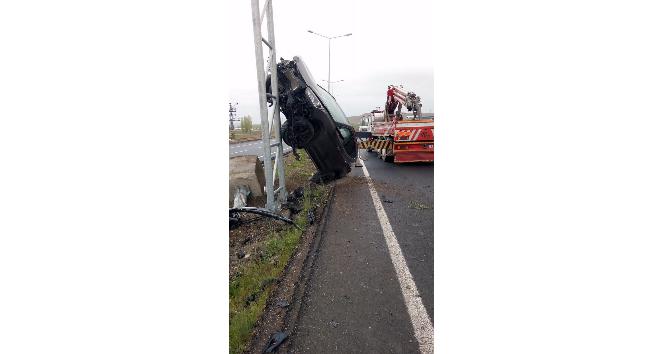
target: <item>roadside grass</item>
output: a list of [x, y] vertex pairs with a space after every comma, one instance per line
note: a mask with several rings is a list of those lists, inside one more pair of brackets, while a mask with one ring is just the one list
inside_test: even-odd
[[285, 163], [286, 175], [287, 179], [292, 180], [299, 181], [301, 184], [308, 180], [316, 170], [312, 162], [306, 152], [300, 150], [299, 154], [301, 157], [299, 161], [295, 159], [293, 155], [291, 154], [285, 158]]
[[433, 209], [433, 206], [429, 206], [429, 205], [416, 201], [410, 201], [408, 205], [408, 208], [412, 209], [421, 210], [429, 209]]
[[[236, 143], [239, 142], [259, 140], [262, 139], [262, 131], [260, 125], [255, 125], [250, 132], [244, 132], [240, 130], [234, 130], [229, 133], [229, 137], [231, 141]], [[274, 138], [275, 136], [274, 132], [270, 135]]]
[[233, 131], [229, 134], [232, 142], [239, 142], [246, 141], [257, 140], [261, 138], [262, 134], [260, 130], [256, 130], [258, 131], [245, 132], [239, 131]]
[[[259, 254], [255, 255], [245, 264], [241, 266], [235, 277], [230, 280], [229, 298], [230, 314], [229, 332], [230, 340], [230, 352], [236, 354], [242, 353], [250, 340], [253, 328], [260, 317], [276, 281], [281, 275], [298, 245], [303, 232], [307, 226], [307, 213], [322, 202], [328, 187], [324, 186], [304, 186], [303, 209], [293, 220], [302, 230], [292, 226], [278, 232], [273, 231], [259, 247]], [[311, 161], [306, 156], [302, 156], [302, 160], [288, 159], [286, 167], [287, 176], [296, 179], [310, 176], [315, 169]]]

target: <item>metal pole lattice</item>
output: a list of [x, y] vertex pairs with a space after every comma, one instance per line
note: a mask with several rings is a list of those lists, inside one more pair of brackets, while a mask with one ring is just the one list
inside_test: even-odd
[[[285, 179], [283, 155], [283, 147], [280, 134], [281, 125], [278, 96], [278, 85], [276, 65], [276, 51], [272, 4], [271, 0], [266, 0], [261, 14], [259, 7], [259, 0], [251, 0], [257, 75], [262, 134], [264, 170], [265, 174], [266, 209], [274, 211], [278, 210], [281, 204], [286, 202], [287, 192], [285, 186]], [[269, 62], [271, 77], [271, 96], [273, 104], [272, 117], [272, 128], [268, 114], [266, 84], [266, 74], [264, 66], [263, 43], [269, 48]], [[267, 16], [268, 41], [263, 37], [262, 22]], [[272, 162], [272, 147], [277, 147], [274, 166]], [[275, 131], [276, 142], [271, 144], [271, 128]], [[279, 187], [275, 189], [276, 175], [278, 175]]]

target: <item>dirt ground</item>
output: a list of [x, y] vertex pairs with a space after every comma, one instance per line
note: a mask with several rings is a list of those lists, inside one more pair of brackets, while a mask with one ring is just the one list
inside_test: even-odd
[[293, 330], [292, 326], [302, 304], [298, 301], [302, 296], [307, 276], [307, 269], [311, 268], [313, 258], [311, 254], [312, 250], [317, 248], [316, 244], [318, 239], [320, 225], [325, 223], [326, 208], [333, 194], [333, 186], [328, 186], [325, 196], [315, 211], [315, 217], [316, 223], [307, 229], [303, 234], [297, 249], [292, 256], [286, 268], [278, 280], [262, 315], [253, 330], [252, 338], [244, 354], [261, 354], [273, 334], [283, 331], [289, 335]]
[[[231, 316], [232, 338], [231, 352], [238, 353], [245, 344], [250, 346], [244, 352], [256, 352], [258, 347], [278, 328], [282, 325], [287, 309], [279, 305], [280, 302], [288, 302], [294, 290], [303, 262], [313, 238], [313, 233], [330, 196], [331, 185], [312, 185], [308, 179], [317, 171], [308, 156], [303, 152], [299, 161], [292, 154], [285, 157], [286, 180], [287, 191], [291, 193], [299, 188], [301, 196], [293, 209], [297, 214], [291, 216], [291, 211], [285, 207], [280, 213], [296, 222], [302, 231], [298, 234], [291, 225], [282, 221], [252, 214], [240, 214], [242, 224], [229, 232], [229, 279], [232, 283], [231, 298], [235, 310]], [[266, 197], [254, 198], [249, 197], [247, 206], [264, 207]], [[279, 248], [285, 250], [278, 256], [274, 257], [275, 244], [283, 245], [290, 244], [289, 248]], [[248, 291], [255, 291], [246, 299], [246, 305], [242, 305], [237, 300], [244, 298]], [[241, 285], [264, 283], [259, 290], [252, 290], [254, 285]], [[256, 319], [251, 314], [260, 308], [260, 313]], [[251, 343], [246, 343], [243, 338], [248, 338]], [[250, 337], [247, 330], [254, 333]], [[302, 211], [297, 213], [300, 206]]]
[[234, 132], [234, 137], [230, 137], [230, 141], [228, 142], [231, 144], [239, 143], [249, 141], [260, 140], [262, 136], [262, 132], [260, 131], [254, 131], [246, 133], [238, 131]]
[[[242, 220], [249, 222], [229, 232], [229, 276], [232, 278], [242, 264], [249, 262], [253, 257], [260, 256], [260, 249], [263, 242], [269, 235], [271, 231], [281, 231], [289, 225], [281, 221], [252, 214], [241, 215]], [[299, 187], [303, 187], [309, 185], [309, 178], [315, 172], [315, 168], [305, 153], [301, 153], [301, 161], [297, 161], [291, 153], [284, 158], [286, 173], [286, 188], [289, 193]], [[247, 202], [247, 206], [260, 207], [264, 207], [266, 200], [265, 195], [260, 197], [250, 197]], [[287, 210], [282, 215], [290, 217]]]

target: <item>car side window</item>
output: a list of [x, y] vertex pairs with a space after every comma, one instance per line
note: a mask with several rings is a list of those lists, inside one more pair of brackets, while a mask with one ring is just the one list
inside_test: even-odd
[[326, 91], [318, 85], [316, 92], [317, 95], [332, 117], [337, 123], [348, 124], [349, 123], [345, 114], [334, 98]]
[[349, 129], [344, 127], [339, 127], [338, 129], [343, 139], [344, 143], [350, 139], [352, 135]]

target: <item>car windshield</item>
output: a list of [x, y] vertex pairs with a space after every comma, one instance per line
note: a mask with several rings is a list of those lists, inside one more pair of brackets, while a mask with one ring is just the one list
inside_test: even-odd
[[345, 114], [334, 98], [325, 90], [318, 85], [317, 90], [315, 90], [317, 95], [329, 112], [334, 120], [338, 123], [349, 125], [348, 121]]

